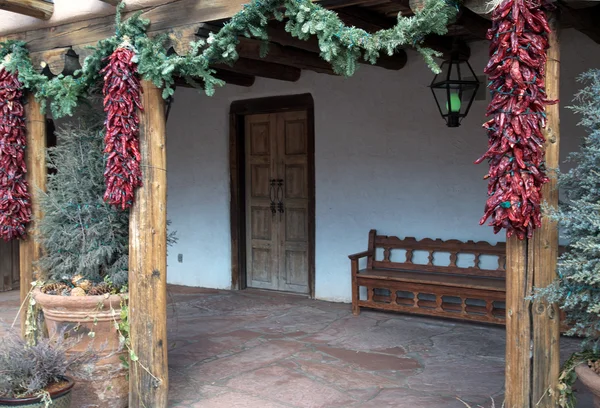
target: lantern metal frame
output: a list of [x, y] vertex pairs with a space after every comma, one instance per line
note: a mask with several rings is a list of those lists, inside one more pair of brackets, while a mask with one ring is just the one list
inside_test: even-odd
[[[436, 75], [429, 86], [436, 102], [438, 109], [441, 115], [446, 121], [448, 127], [459, 127], [463, 118], [467, 116], [475, 99], [480, 83], [474, 71], [466, 58], [459, 52], [455, 50], [451, 54], [449, 59], [447, 59], [441, 64], [442, 72]], [[445, 113], [436, 93], [436, 90], [445, 90], [447, 112]], [[461, 102], [458, 111], [453, 111], [451, 95], [457, 92]], [[466, 91], [472, 91], [472, 94], [466, 104], [466, 109], [461, 112], [461, 108], [463, 101], [463, 97]], [[466, 74], [472, 76], [473, 80], [464, 79]], [[466, 73], [465, 71], [462, 66], [466, 66]]]

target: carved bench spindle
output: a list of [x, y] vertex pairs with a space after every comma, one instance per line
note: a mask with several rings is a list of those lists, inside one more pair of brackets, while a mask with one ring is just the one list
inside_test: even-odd
[[486, 314], [491, 318], [493, 318], [493, 311], [494, 307], [493, 302], [492, 300], [486, 300]]
[[383, 262], [390, 262], [391, 253], [391, 249], [390, 247], [386, 247], [385, 249], [384, 247], [384, 255]]
[[438, 295], [440, 294], [436, 295], [436, 310], [441, 311], [443, 311], [443, 302], [442, 295]]
[[435, 251], [432, 250], [428, 251], [428, 263], [427, 265], [431, 266], [435, 265], [433, 264], [434, 258], [434, 252]]
[[457, 262], [458, 256], [457, 252], [451, 252], [450, 255], [450, 262], [449, 266], [451, 267], [455, 267], [457, 266]]
[[482, 269], [480, 267], [480, 254], [478, 253], [475, 254], [474, 263], [474, 268], [478, 269]]
[[498, 270], [500, 270], [504, 271], [506, 266], [506, 256], [504, 255], [500, 255], [498, 258]]
[[419, 297], [419, 292], [413, 292], [414, 297], [413, 300], [414, 306], [415, 308], [419, 308], [419, 300], [418, 295]]

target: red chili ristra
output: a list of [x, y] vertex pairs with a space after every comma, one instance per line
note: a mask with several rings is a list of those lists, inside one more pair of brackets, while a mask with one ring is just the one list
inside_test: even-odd
[[132, 207], [134, 200], [134, 193], [136, 188], [142, 186], [142, 175], [140, 165], [141, 158], [139, 150], [139, 118], [136, 109], [143, 110], [140, 98], [142, 90], [137, 72], [137, 66], [133, 59], [135, 55], [134, 51], [128, 47], [118, 47], [108, 59], [108, 65], [100, 71], [104, 76], [103, 96], [104, 110], [107, 115], [105, 122], [106, 131], [104, 152], [107, 158], [104, 175], [107, 188], [103, 199], [110, 204], [125, 209]]
[[26, 228], [31, 219], [31, 202], [26, 175], [25, 151], [26, 147], [26, 130], [24, 114], [22, 85], [17, 77], [17, 73], [13, 74], [0, 67], [0, 237], [7, 241], [26, 237]]
[[488, 198], [480, 224], [484, 224], [490, 216], [495, 234], [504, 228], [508, 238], [515, 234], [521, 239], [531, 238], [534, 229], [541, 227], [541, 187], [548, 181], [544, 159], [544, 148], [545, 138], [542, 132], [546, 125], [545, 106], [558, 102], [548, 99], [545, 90], [545, 67], [547, 56], [549, 28], [544, 10], [548, 5], [543, 1], [505, 0], [493, 11], [493, 27], [486, 33], [490, 42], [490, 60], [484, 72], [489, 76], [492, 99], [486, 114], [492, 118], [483, 125], [488, 133], [488, 151], [474, 163], [478, 164], [487, 159], [490, 167], [489, 173], [483, 178], [488, 179]]

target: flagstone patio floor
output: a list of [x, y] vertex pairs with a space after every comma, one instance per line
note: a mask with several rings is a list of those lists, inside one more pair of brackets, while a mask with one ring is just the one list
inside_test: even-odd
[[[496, 407], [501, 408], [503, 397], [505, 328], [492, 326], [382, 312], [364, 311], [357, 317], [352, 316], [349, 304], [309, 300], [304, 297], [271, 292], [248, 290], [240, 292], [169, 286], [169, 344], [170, 408], [221, 408], [342, 408], [351, 407], [374, 408], [384, 407], [413, 408], [465, 408], [459, 397], [472, 406], [492, 407], [491, 397], [496, 400]], [[18, 292], [0, 293], [0, 319], [12, 322], [18, 308]], [[563, 338], [561, 342], [564, 357], [577, 348], [577, 340]], [[584, 408], [593, 406], [588, 394], [582, 394], [578, 407]]]

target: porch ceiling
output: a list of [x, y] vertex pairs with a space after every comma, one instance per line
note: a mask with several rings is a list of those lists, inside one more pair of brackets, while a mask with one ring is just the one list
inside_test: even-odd
[[[219, 77], [229, 83], [241, 86], [251, 86], [256, 76], [286, 81], [297, 81], [303, 69], [333, 75], [331, 67], [319, 57], [319, 46], [316, 39], [304, 41], [293, 38], [285, 31], [282, 23], [273, 20], [269, 27], [270, 51], [266, 58], [260, 58], [260, 44], [257, 40], [243, 39], [239, 46], [240, 59], [233, 67], [221, 65], [215, 66]], [[75, 52], [81, 62], [91, 52], [87, 47], [114, 33], [113, 15], [109, 15], [0, 37], [0, 41], [7, 39], [21, 39], [27, 41], [34, 63], [56, 75], [72, 69]], [[211, 0], [200, 3], [196, 0], [179, 0], [158, 2], [150, 0], [155, 6], [145, 8], [142, 16], [151, 20], [150, 35], [168, 33], [171, 49], [181, 56], [189, 51], [189, 41], [207, 36], [209, 32], [218, 30], [222, 22], [238, 11], [247, 0]], [[397, 22], [397, 15], [411, 16], [421, 0], [320, 0], [321, 4], [337, 11], [341, 19], [348, 25], [355, 26], [370, 32], [392, 27]], [[467, 0], [456, 22], [450, 26], [447, 36], [427, 36], [424, 45], [446, 54], [450, 52], [456, 39], [460, 39], [462, 44], [485, 38], [486, 31], [492, 25], [487, 16], [478, 14], [482, 12], [485, 0]], [[575, 2], [568, 1], [561, 4], [564, 27], [575, 27], [600, 44], [600, 26], [595, 23], [600, 20], [600, 1]], [[376, 66], [386, 69], [401, 70], [408, 60], [405, 50], [399, 50], [395, 56], [382, 56]], [[462, 53], [469, 55], [468, 46], [463, 45]]]

